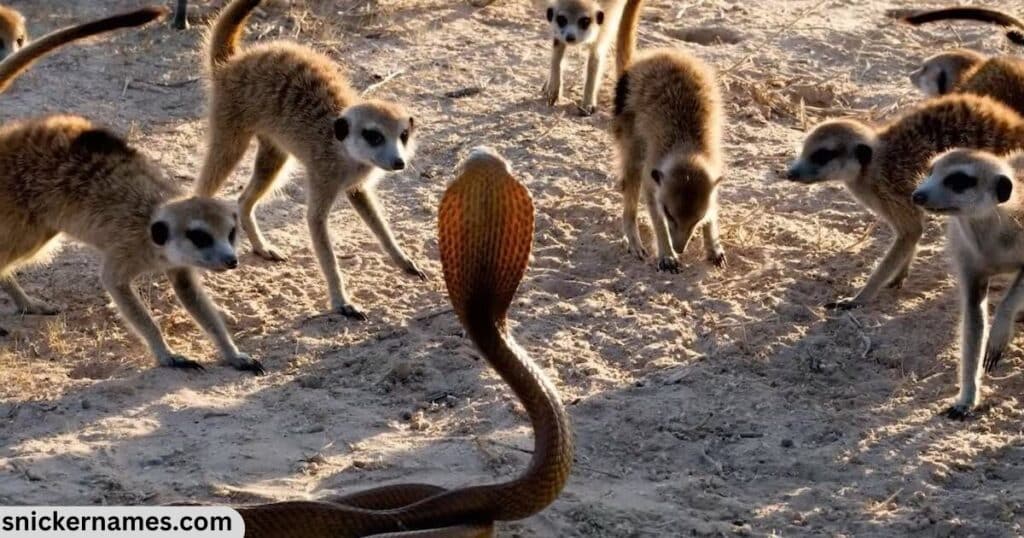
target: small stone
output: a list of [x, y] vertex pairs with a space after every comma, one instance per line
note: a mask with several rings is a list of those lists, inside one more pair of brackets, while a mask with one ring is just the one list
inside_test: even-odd
[[784, 448], [790, 448], [794, 446], [794, 441], [791, 439], [785, 438], [787, 439], [782, 439], [780, 443], [780, 446]]

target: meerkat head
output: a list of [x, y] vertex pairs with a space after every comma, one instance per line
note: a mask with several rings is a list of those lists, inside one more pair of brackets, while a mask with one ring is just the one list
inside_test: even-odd
[[872, 161], [877, 145], [877, 135], [872, 128], [859, 122], [851, 120], [831, 120], [823, 123], [813, 129], [804, 142], [800, 156], [788, 168], [787, 179], [798, 182], [808, 184], [831, 180], [852, 181], [859, 177]]
[[217, 271], [224, 271], [238, 267], [238, 260], [236, 252], [238, 221], [237, 209], [234, 204], [217, 199], [193, 197], [167, 203], [159, 207], [152, 216], [149, 230], [151, 243], [171, 265], [181, 267], [190, 266]]
[[598, 3], [592, 0], [555, 0], [547, 7], [546, 17], [550, 25], [555, 41], [571, 45], [593, 43], [597, 38], [601, 27], [605, 21], [605, 14]]
[[655, 193], [656, 199], [668, 225], [673, 244], [678, 252], [683, 252], [697, 225], [702, 222], [713, 205], [715, 190], [720, 179], [720, 173], [714, 169], [700, 156], [689, 156], [682, 158], [669, 157], [650, 171], [649, 178], [656, 185]]
[[1007, 161], [987, 152], [967, 149], [954, 149], [935, 158], [926, 178], [913, 193], [912, 199], [915, 204], [930, 212], [955, 215], [974, 216], [991, 212], [999, 205], [1009, 200], [1013, 192], [1014, 169]]
[[958, 49], [937, 54], [926, 59], [921, 66], [910, 74], [911, 83], [927, 97], [941, 96], [949, 93], [960, 83], [964, 80], [969, 72], [985, 61], [985, 57], [977, 52], [964, 49]]
[[24, 19], [22, 15], [14, 10], [0, 5], [0, 60], [16, 52], [26, 44], [28, 39]]
[[415, 152], [415, 120], [401, 105], [383, 101], [367, 101], [345, 109], [341, 117], [336, 120], [334, 126], [335, 136], [343, 145], [348, 155], [360, 162], [389, 171], [399, 171], [404, 169]]

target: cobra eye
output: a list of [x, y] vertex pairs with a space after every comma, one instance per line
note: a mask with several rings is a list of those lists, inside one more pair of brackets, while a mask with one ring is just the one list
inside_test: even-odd
[[229, 243], [235, 243], [236, 235], [236, 227], [232, 227], [229, 233], [228, 239], [229, 238]]
[[826, 164], [836, 157], [840, 153], [836, 150], [832, 150], [821, 148], [812, 153], [809, 159], [814, 165], [822, 166]]
[[400, 135], [400, 139], [403, 144], [407, 144], [409, 139], [410, 134], [408, 130], [404, 130]]
[[563, 15], [560, 15], [556, 17], [556, 20], [557, 24], [560, 28], [564, 28], [568, 23], [568, 19]]
[[592, 19], [588, 17], [583, 17], [578, 20], [577, 24], [580, 29], [585, 31], [591, 25]]
[[214, 241], [213, 237], [207, 232], [203, 230], [193, 229], [186, 231], [185, 237], [193, 243], [196, 248], [203, 249], [207, 248], [213, 245]]
[[956, 193], [961, 193], [977, 185], [977, 178], [968, 175], [962, 172], [956, 172], [944, 178], [943, 185]]
[[375, 147], [379, 146], [383, 144], [385, 139], [381, 132], [374, 130], [368, 129], [362, 131], [362, 136], [364, 139], [370, 146]]

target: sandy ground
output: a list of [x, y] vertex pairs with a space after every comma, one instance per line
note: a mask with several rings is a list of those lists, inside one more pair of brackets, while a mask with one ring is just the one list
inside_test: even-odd
[[[99, 285], [95, 253], [68, 243], [49, 262], [21, 271], [25, 289], [64, 308], [57, 317], [19, 317], [6, 297], [0, 300], [0, 373], [0, 504], [151, 504], [187, 500], [220, 503], [309, 498], [403, 480], [458, 485], [503, 479], [523, 469], [531, 441], [522, 410], [462, 335], [446, 303], [435, 240], [435, 209], [458, 158], [472, 145], [489, 143], [507, 155], [534, 196], [538, 210], [535, 259], [513, 308], [514, 331], [559, 387], [578, 434], [578, 464], [562, 497], [538, 517], [501, 527], [506, 535], [524, 536], [831, 535], [1007, 536], [1024, 534], [1023, 353], [1015, 346], [989, 385], [987, 410], [976, 420], [959, 424], [937, 416], [955, 394], [957, 294], [946, 267], [940, 220], [932, 220], [906, 288], [885, 293], [868, 309], [834, 315], [820, 305], [858, 289], [891, 237], [837, 185], [808, 188], [786, 184], [777, 176], [809, 125], [833, 116], [886, 118], [918, 99], [905, 76], [928, 53], [961, 44], [991, 52], [1009, 52], [999, 32], [972, 24], [917, 30], [897, 27], [882, 15], [886, 8], [913, 6], [904, 1], [800, 0], [773, 2], [650, 0], [643, 23], [641, 46], [678, 46], [693, 52], [721, 70], [730, 115], [726, 140], [730, 168], [723, 193], [722, 227], [730, 266], [718, 271], [701, 260], [699, 242], [686, 253], [683, 273], [669, 276], [630, 257], [620, 236], [609, 139], [610, 76], [599, 115], [580, 119], [569, 100], [550, 110], [539, 98], [549, 54], [541, 10], [527, 0], [501, 0], [482, 11], [455, 0], [274, 2], [253, 21], [250, 39], [290, 37], [328, 52], [349, 68], [354, 85], [409, 104], [420, 120], [420, 149], [412, 169], [382, 181], [381, 192], [401, 244], [432, 274], [426, 285], [402, 276], [389, 262], [351, 209], [341, 203], [330, 220], [349, 289], [372, 317], [364, 324], [324, 315], [327, 294], [307, 239], [300, 181], [290, 183], [258, 212], [267, 234], [292, 259], [275, 265], [245, 252], [240, 270], [204, 279], [231, 319], [238, 346], [263, 360], [271, 374], [259, 379], [215, 364], [214, 352], [159, 278], [139, 284], [173, 347], [211, 365], [205, 374], [160, 369], [124, 327]], [[202, 153], [201, 26], [181, 34], [163, 26], [62, 52], [43, 62], [2, 97], [0, 120], [72, 110], [123, 131], [184, 183], [191, 183]], [[140, 3], [134, 0], [16, 1], [34, 33]], [[710, 27], [734, 43], [684, 43], [697, 27]], [[225, 191], [235, 197], [251, 170], [251, 154]], [[567, 96], [578, 99], [580, 58], [575, 56]], [[484, 91], [464, 98], [445, 95], [476, 86]], [[1024, 2], [1001, 3], [1024, 14]]]

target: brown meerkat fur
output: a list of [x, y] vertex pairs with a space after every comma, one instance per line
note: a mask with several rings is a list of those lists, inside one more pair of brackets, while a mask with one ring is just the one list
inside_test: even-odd
[[999, 56], [988, 58], [976, 52], [963, 49], [958, 49], [934, 55], [925, 60], [921, 67], [910, 75], [912, 83], [928, 97], [957, 93], [967, 93], [990, 97], [1008, 105], [1020, 114], [1024, 114], [1024, 60], [1010, 56]]
[[620, 16], [626, 0], [549, 0], [546, 10], [546, 19], [551, 29], [553, 45], [549, 74], [543, 90], [547, 103], [553, 107], [562, 96], [562, 75], [565, 53], [569, 47], [579, 46], [588, 49], [588, 58], [583, 93], [579, 106], [580, 111], [585, 115], [591, 115], [596, 111], [598, 93], [604, 79], [607, 54], [620, 26]]
[[902, 22], [916, 26], [934, 22], [953, 20], [967, 20], [1001, 25], [1010, 29], [1006, 31], [1006, 37], [1015, 44], [1024, 46], [1024, 21], [1003, 11], [987, 8], [958, 6], [954, 7], [922, 11], [901, 17]]
[[257, 255], [272, 261], [285, 258], [266, 242], [252, 214], [260, 199], [270, 190], [291, 154], [305, 166], [307, 181], [307, 221], [317, 259], [327, 282], [332, 309], [350, 318], [367, 318], [349, 298], [333, 250], [327, 224], [328, 213], [342, 191], [393, 260], [406, 273], [425, 280], [425, 273], [401, 250], [379, 208], [373, 188], [384, 171], [402, 170], [413, 153], [414, 120], [404, 107], [394, 102], [361, 99], [348, 83], [346, 77], [328, 57], [292, 42], [274, 42], [238, 50], [243, 25], [260, 0], [233, 0], [216, 20], [209, 41], [209, 137], [207, 155], [196, 190], [201, 195], [214, 195], [240, 161], [253, 137], [259, 144], [254, 173], [240, 198], [241, 223]]
[[656, 236], [660, 270], [679, 272], [678, 254], [684, 251], [696, 227], [702, 225], [706, 257], [717, 266], [725, 264], [725, 254], [719, 239], [717, 191], [723, 174], [722, 141], [723, 105], [714, 72], [698, 59], [678, 50], [656, 50], [645, 52], [634, 63], [635, 37], [642, 0], [627, 0], [618, 37], [619, 79], [616, 87], [615, 112], [612, 129], [619, 156], [621, 185], [624, 195], [623, 230], [631, 252], [643, 259], [648, 255], [640, 240], [637, 222], [637, 210], [642, 190]]
[[17, 51], [28, 42], [28, 36], [24, 17], [17, 11], [9, 7], [0, 5], [0, 60]]
[[[78, 116], [59, 115], [44, 118], [10, 123], [0, 128], [0, 235], [8, 239], [0, 243], [0, 285], [24, 314], [55, 314], [57, 309], [27, 295], [14, 277], [16, 269], [34, 261], [61, 232], [96, 248], [103, 254], [101, 280], [131, 328], [145, 341], [161, 366], [199, 368], [199, 364], [168, 349], [158, 327], [130, 285], [136, 276], [146, 272], [165, 271], [180, 301], [217, 346], [225, 362], [237, 368], [262, 373], [262, 365], [236, 348], [214, 303], [206, 295], [194, 268], [225, 270], [238, 266], [234, 248], [237, 213], [232, 205], [212, 199], [187, 198], [156, 166], [122, 139]], [[6, 86], [40, 55], [56, 47], [44, 37], [0, 62], [0, 89]], [[83, 25], [91, 34], [155, 20], [166, 13], [161, 8], [149, 8]], [[61, 39], [83, 34], [60, 30]]]
[[906, 278], [924, 227], [924, 217], [921, 209], [912, 202], [911, 195], [934, 155], [955, 147], [982, 149], [999, 153], [1024, 148], [1024, 119], [1006, 105], [991, 98], [967, 94], [955, 94], [929, 100], [882, 127], [875, 128], [854, 120], [829, 120], [815, 127], [805, 140], [801, 154], [788, 170], [788, 180], [809, 184], [832, 180], [841, 180], [855, 198], [890, 226], [896, 237], [880, 264], [874, 270], [865, 285], [854, 298], [827, 304], [833, 308], [857, 308], [873, 300], [884, 286], [899, 288]]

